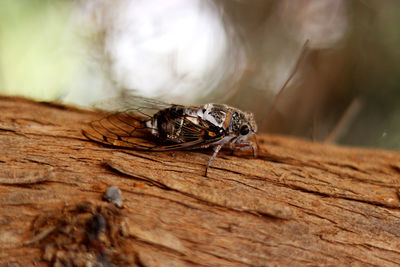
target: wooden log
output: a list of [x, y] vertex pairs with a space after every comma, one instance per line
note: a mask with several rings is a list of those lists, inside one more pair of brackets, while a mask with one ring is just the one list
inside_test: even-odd
[[[103, 115], [95, 112], [53, 103], [41, 103], [19, 98], [0, 96], [0, 266], [73, 266], [87, 266], [101, 263], [105, 266], [236, 266], [352, 265], [357, 266], [397, 266], [400, 262], [400, 152], [342, 147], [315, 143], [295, 138], [260, 134], [261, 150], [258, 158], [253, 158], [250, 150], [237, 153], [221, 152], [209, 170], [207, 178], [202, 175], [212, 151], [142, 152], [107, 148], [89, 141], [82, 136], [81, 131], [85, 124]], [[109, 185], [121, 189], [124, 200], [122, 209], [102, 199]]]

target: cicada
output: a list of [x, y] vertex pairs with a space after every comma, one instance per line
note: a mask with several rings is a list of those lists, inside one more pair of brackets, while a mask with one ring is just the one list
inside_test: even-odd
[[205, 169], [205, 177], [211, 164], [222, 147], [227, 146], [232, 150], [242, 150], [252, 148], [255, 158], [257, 154], [257, 145], [247, 140], [257, 132], [257, 125], [253, 114], [224, 104], [206, 104], [198, 106], [188, 106], [173, 104], [169, 104], [141, 97], [129, 96], [129, 100], [124, 98], [122, 106], [130, 105], [130, 108], [109, 114], [100, 120], [92, 121], [88, 130], [83, 130], [84, 136], [90, 140], [106, 145], [117, 148], [151, 151], [192, 150], [212, 147], [214, 151]]

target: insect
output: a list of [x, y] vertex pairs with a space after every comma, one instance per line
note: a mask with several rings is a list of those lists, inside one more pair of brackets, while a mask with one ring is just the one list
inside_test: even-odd
[[[119, 112], [112, 113], [101, 119], [90, 123], [90, 129], [83, 132], [84, 136], [90, 140], [113, 147], [138, 150], [156, 151], [187, 150], [212, 147], [214, 152], [205, 168], [206, 177], [208, 169], [222, 147], [227, 146], [232, 150], [242, 150], [251, 148], [255, 157], [257, 156], [257, 146], [253, 143], [246, 140], [257, 132], [257, 125], [253, 114], [224, 104], [207, 104], [199, 106], [187, 106], [170, 104], [132, 95], [122, 100], [121, 106], [130, 106], [130, 108]], [[152, 138], [149, 141], [149, 134]]]

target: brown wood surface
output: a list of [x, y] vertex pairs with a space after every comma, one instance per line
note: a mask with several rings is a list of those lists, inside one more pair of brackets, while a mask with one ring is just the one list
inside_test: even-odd
[[[261, 150], [258, 158], [253, 158], [249, 150], [232, 155], [228, 152], [220, 153], [209, 170], [207, 179], [203, 176], [204, 168], [212, 151], [139, 152], [110, 149], [86, 140], [80, 133], [85, 124], [103, 115], [94, 112], [56, 104], [41, 103], [19, 98], [0, 97], [0, 266], [45, 266], [53, 264], [57, 266], [88, 266], [101, 263], [105, 266], [250, 266], [335, 266], [342, 265], [365, 266], [397, 266], [400, 262], [400, 153], [380, 150], [360, 149], [318, 144], [294, 138], [260, 134]], [[101, 199], [104, 193], [112, 184], [121, 189], [124, 200], [122, 210]]]

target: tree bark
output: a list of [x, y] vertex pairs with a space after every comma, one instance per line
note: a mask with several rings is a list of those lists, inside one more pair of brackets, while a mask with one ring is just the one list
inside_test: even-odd
[[[273, 266], [313, 265], [398, 266], [400, 262], [400, 153], [381, 150], [351, 148], [320, 144], [294, 138], [259, 134], [261, 146], [258, 157], [254, 159], [250, 150], [236, 153], [220, 152], [208, 172], [208, 177], [202, 176], [212, 151], [190, 151], [146, 152], [108, 148], [87, 140], [81, 132], [86, 123], [105, 115], [90, 111], [53, 103], [41, 103], [20, 98], [0, 97], [0, 266], [45, 266], [49, 265], [106, 266]], [[110, 185], [122, 190], [123, 209], [103, 200], [104, 193]]]

